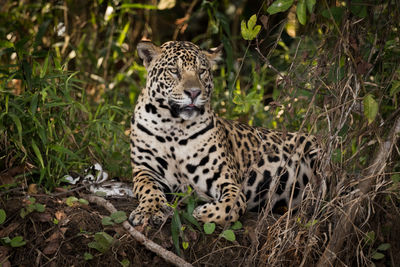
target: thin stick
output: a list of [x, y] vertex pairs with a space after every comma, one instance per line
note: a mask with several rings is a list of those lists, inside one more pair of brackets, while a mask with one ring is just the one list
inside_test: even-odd
[[359, 216], [358, 214], [361, 209], [361, 204], [366, 197], [373, 184], [374, 179], [372, 178], [379, 176], [383, 171], [391, 154], [392, 148], [396, 144], [400, 130], [400, 117], [398, 117], [386, 140], [381, 143], [372, 163], [364, 172], [362, 177], [369, 177], [359, 182], [359, 192], [358, 201], [356, 201], [343, 212], [336, 225], [334, 232], [335, 234], [329, 242], [323, 254], [320, 258], [316, 267], [333, 266], [338, 254], [342, 249], [343, 244], [351, 231], [355, 219]]
[[[164, 259], [164, 260], [177, 266], [183, 266], [188, 267], [192, 265], [170, 251], [167, 250], [150, 240], [145, 236], [130, 225], [128, 221], [124, 221], [122, 225], [129, 233], [134, 239], [143, 245], [149, 250], [155, 253]], [[103, 207], [111, 213], [118, 211], [113, 205], [113, 204], [106, 200], [100, 197], [90, 195], [86, 197], [88, 201], [96, 204]]]

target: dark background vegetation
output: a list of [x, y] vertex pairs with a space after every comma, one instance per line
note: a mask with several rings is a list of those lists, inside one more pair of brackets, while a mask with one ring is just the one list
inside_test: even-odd
[[[143, 37], [159, 45], [170, 40], [189, 40], [206, 49], [223, 44], [224, 56], [214, 74], [215, 90], [213, 96], [213, 107], [220, 116], [283, 131], [302, 131], [317, 135], [325, 150], [320, 175], [327, 180], [327, 195], [313, 212], [313, 223], [307, 224], [310, 212], [289, 218], [295, 234], [286, 237], [288, 242], [276, 243], [289, 224], [289, 219], [281, 232], [263, 229], [256, 233], [256, 240], [271, 241], [267, 243], [250, 242], [250, 251], [241, 254], [244, 264], [261, 263], [269, 265], [316, 264], [330, 241], [340, 218], [354, 202], [360, 202], [360, 210], [336, 258], [336, 264], [358, 265], [371, 264], [394, 266], [400, 262], [398, 225], [400, 169], [398, 143], [389, 151], [383, 168], [379, 173], [367, 174], [381, 144], [385, 141], [399, 116], [400, 68], [400, 4], [398, 0], [376, 1], [320, 1], [305, 10], [306, 20], [299, 18], [299, 5], [314, 3], [310, 0], [288, 1], [257, 0], [217, 1], [197, 0], [155, 1], [98, 0], [94, 1], [2, 1], [0, 5], [0, 179], [1, 207], [10, 215], [9, 200], [23, 199], [30, 185], [35, 185], [40, 192], [51, 194], [61, 186], [62, 177], [71, 172], [79, 172], [97, 161], [113, 176], [130, 181], [129, 144], [129, 124], [136, 98], [145, 83], [146, 73], [136, 52], [136, 45]], [[257, 37], [249, 42], [241, 36], [241, 24], [255, 14], [261, 29]], [[273, 2], [289, 3], [289, 9], [275, 14], [268, 9]], [[38, 265], [48, 262], [72, 264], [74, 260], [66, 256], [61, 262], [40, 257]], [[356, 196], [360, 190], [359, 183], [366, 180], [370, 181], [362, 200]], [[11, 261], [18, 262], [18, 248], [5, 253]], [[186, 254], [187, 261], [194, 262], [198, 255], [192, 250]], [[12, 220], [22, 220], [15, 214], [0, 227], [10, 226]], [[289, 247], [292, 243], [297, 243], [295, 251]], [[11, 231], [6, 236], [17, 235]], [[37, 245], [25, 235], [25, 239]]]

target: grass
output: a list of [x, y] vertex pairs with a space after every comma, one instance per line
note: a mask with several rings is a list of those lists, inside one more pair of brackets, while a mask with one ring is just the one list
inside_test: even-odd
[[[0, 88], [0, 130], [4, 133], [1, 137], [1, 156], [0, 161], [3, 168], [15, 165], [28, 165], [32, 167], [28, 175], [32, 182], [42, 185], [47, 189], [51, 190], [58, 185], [64, 175], [73, 170], [78, 171], [87, 165], [98, 162], [117, 176], [129, 177], [129, 162], [127, 128], [131, 109], [119, 106], [118, 100], [105, 98], [96, 104], [84, 88], [84, 83], [75, 77], [77, 73], [65, 72], [51, 55], [47, 55], [42, 65], [33, 59], [31, 64], [25, 61], [11, 73], [2, 74]], [[23, 77], [22, 81], [16, 78]]]

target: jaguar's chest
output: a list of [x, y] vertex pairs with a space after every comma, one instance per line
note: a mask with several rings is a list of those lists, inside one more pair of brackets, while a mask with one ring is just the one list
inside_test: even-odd
[[199, 184], [200, 188], [205, 190], [206, 186], [201, 181], [202, 174], [212, 173], [214, 158], [219, 156], [215, 153], [218, 147], [212, 142], [216, 135], [213, 119], [203, 122], [193, 122], [185, 124], [175, 122], [170, 119], [166, 120], [161, 119], [156, 116], [146, 116], [142, 113], [136, 113], [131, 125], [131, 156], [133, 163], [147, 166], [168, 182], [172, 187], [189, 182], [191, 184]]

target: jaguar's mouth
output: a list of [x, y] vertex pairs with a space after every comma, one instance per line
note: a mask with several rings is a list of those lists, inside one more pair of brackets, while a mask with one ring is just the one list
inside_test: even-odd
[[200, 108], [197, 106], [193, 104], [191, 104], [181, 107], [181, 111], [200, 111]]
[[196, 117], [198, 114], [202, 114], [204, 111], [204, 107], [202, 106], [198, 106], [192, 103], [193, 104], [183, 105], [183, 106], [176, 103], [173, 103], [172, 100], [169, 104], [171, 109], [171, 112], [174, 117], [180, 117], [186, 120], [189, 119]]

